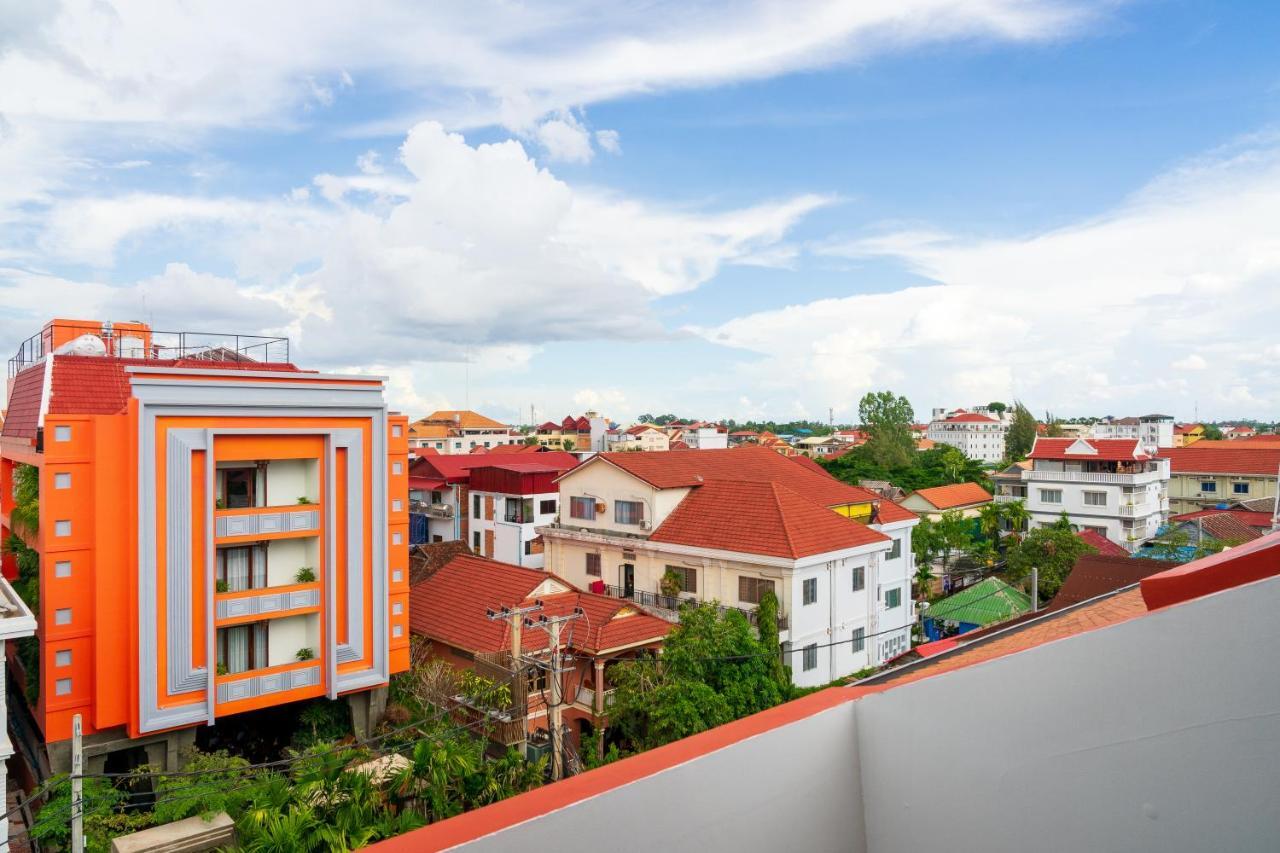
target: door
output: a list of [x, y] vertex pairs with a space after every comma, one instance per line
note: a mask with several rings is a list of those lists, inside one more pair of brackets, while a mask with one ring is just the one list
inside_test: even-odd
[[634, 593], [634, 565], [629, 563], [624, 563], [622, 567], [622, 583], [624, 596], [628, 598], [632, 597]]

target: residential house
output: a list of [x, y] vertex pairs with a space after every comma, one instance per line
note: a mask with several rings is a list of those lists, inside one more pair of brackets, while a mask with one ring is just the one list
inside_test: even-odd
[[1006, 622], [1032, 610], [1031, 598], [1028, 594], [994, 577], [988, 577], [962, 590], [929, 605], [920, 604], [925, 636], [931, 641], [962, 634], [995, 624]]
[[728, 443], [731, 448], [745, 444], [756, 444], [761, 434], [751, 430], [739, 430], [728, 433]]
[[1174, 420], [1172, 416], [1160, 414], [1150, 414], [1138, 417], [1106, 418], [1094, 424], [1090, 431], [1090, 437], [1100, 439], [1138, 439], [1146, 453], [1154, 453], [1158, 449], [1175, 446], [1174, 431]]
[[567, 416], [558, 424], [549, 420], [535, 428], [535, 434], [539, 443], [551, 449], [579, 452], [604, 452], [608, 445], [609, 420], [592, 411], [588, 411], [580, 417]]
[[[1274, 498], [1228, 505], [1227, 509], [1211, 508], [1171, 516], [1169, 520], [1170, 524], [1180, 523], [1210, 516], [1229, 514], [1248, 527], [1260, 533], [1269, 533], [1279, 525], [1274, 510]], [[1266, 506], [1265, 510], [1252, 509], [1251, 506]]]
[[468, 454], [479, 448], [486, 449], [523, 443], [523, 436], [509, 426], [470, 410], [439, 410], [409, 425], [409, 447], [430, 448], [441, 454]]
[[[1146, 541], [1154, 537], [1165, 522], [1169, 509], [1169, 470], [1167, 460], [1155, 457], [1144, 450], [1138, 438], [1100, 439], [1037, 438], [1029, 455], [1032, 467], [1022, 473], [1026, 489], [1025, 505], [1033, 528], [1053, 525], [1065, 513], [1076, 530], [1091, 529], [1133, 553]], [[1018, 499], [1001, 496], [999, 500]]]
[[1179, 514], [1245, 500], [1275, 498], [1277, 491], [1277, 478], [1280, 474], [1280, 447], [1259, 442], [1202, 440], [1189, 447], [1162, 450], [1160, 454], [1170, 464], [1171, 474], [1169, 492], [1172, 511]]
[[1173, 431], [1173, 446], [1178, 447], [1183, 447], [1188, 446], [1204, 438], [1204, 427], [1200, 424], [1176, 424]]
[[[448, 848], [473, 853], [565, 845], [587, 850], [637, 847], [656, 837], [670, 850], [834, 850], [868, 853], [929, 850], [941, 844], [988, 853], [1119, 850], [1271, 851], [1278, 833], [1273, 793], [1280, 788], [1280, 694], [1273, 679], [1275, 646], [1280, 640], [1280, 534], [1144, 578], [1138, 585], [1029, 619], [970, 642], [952, 638], [937, 654], [851, 685], [830, 688], [567, 781], [529, 792], [374, 845], [371, 853]], [[769, 784], [752, 784], [767, 767]], [[934, 782], [945, 794], [924, 790]]]
[[941, 518], [944, 512], [956, 511], [966, 518], [975, 518], [981, 508], [993, 502], [993, 496], [979, 484], [967, 482], [915, 490], [903, 499], [902, 505], [919, 515], [935, 521]]
[[472, 518], [484, 516], [483, 503], [478, 506], [470, 494], [471, 473], [475, 468], [533, 462], [566, 471], [578, 462], [577, 456], [561, 451], [551, 451], [529, 454], [521, 447], [508, 451], [494, 451], [481, 455], [474, 454], [447, 456], [419, 456], [410, 463], [408, 486], [412, 512], [426, 516], [428, 527], [426, 541], [430, 543], [459, 539], [475, 544], [471, 523]]
[[950, 445], [962, 451], [968, 458], [989, 463], [1000, 462], [1005, 456], [1005, 441], [1010, 425], [1010, 420], [986, 414], [961, 410], [947, 414], [942, 409], [935, 409], [933, 418], [928, 427], [927, 438], [933, 442]]
[[1254, 438], [1257, 434], [1256, 430], [1252, 427], [1247, 425], [1225, 425], [1220, 428], [1224, 440], [1232, 440], [1249, 439]]
[[883, 499], [899, 503], [906, 497], [906, 491], [886, 480], [861, 479], [858, 485], [877, 494]]
[[1026, 502], [1027, 494], [1027, 486], [1024, 480], [1026, 472], [1032, 469], [1033, 463], [1029, 460], [1013, 463], [1002, 470], [993, 472], [990, 476], [995, 489], [994, 500], [1001, 503], [1020, 501]]
[[[194, 743], [196, 729], [240, 713], [322, 697], [349, 696], [359, 730], [368, 731], [371, 715], [392, 674], [408, 667], [407, 597], [408, 573], [407, 418], [387, 411], [383, 379], [306, 371], [287, 362], [287, 339], [156, 332], [143, 323], [54, 320], [21, 348], [9, 365], [13, 381], [0, 448], [0, 537], [15, 534], [38, 553], [38, 670], [24, 673], [40, 685], [32, 714], [55, 770], [68, 770], [73, 717], [83, 719], [88, 768], [98, 773], [113, 753], [126, 765], [143, 759], [172, 770], [178, 747]], [[37, 530], [9, 530], [17, 480], [34, 472], [39, 486]], [[240, 359], [220, 362], [207, 357], [213, 347], [234, 347]]]
[[[472, 669], [484, 675], [508, 682], [517, 705], [520, 738], [507, 736], [510, 743], [549, 729], [547, 696], [563, 698], [562, 717], [570, 747], [580, 749], [607, 724], [605, 713], [611, 692], [609, 673], [617, 663], [658, 649], [673, 626], [626, 601], [584, 591], [557, 575], [472, 556], [458, 556], [414, 585], [410, 592], [410, 631], [430, 643], [429, 654], [460, 669]], [[549, 634], [508, 619], [490, 617], [504, 610], [531, 610], [530, 617], [580, 615], [563, 626], [561, 650], [570, 657], [558, 688], [550, 671]], [[533, 663], [513, 662], [512, 652]]]
[[854, 445], [846, 441], [842, 437], [835, 435], [826, 435], [824, 436], [812, 436], [798, 440], [795, 445], [798, 450], [813, 458], [833, 458]]
[[728, 447], [728, 432], [723, 426], [705, 422], [695, 422], [680, 431], [679, 437], [690, 449], [699, 450], [709, 450], [724, 449]]
[[561, 521], [540, 529], [546, 543], [546, 569], [584, 587], [598, 582], [609, 593], [674, 610], [679, 602], [663, 597], [663, 579], [669, 575], [679, 584], [679, 596], [753, 610], [766, 589], [777, 595], [782, 623], [781, 636], [796, 685], [819, 685], [896, 656], [907, 648], [912, 620], [910, 535], [918, 517], [873, 492], [835, 480], [807, 457], [785, 458], [763, 446], [687, 453], [620, 453], [595, 456], [560, 478]]
[[1176, 534], [1185, 535], [1188, 546], [1194, 548], [1212, 543], [1224, 546], [1234, 546], [1260, 538], [1265, 533], [1256, 527], [1250, 525], [1240, 518], [1238, 514], [1227, 511], [1192, 513], [1190, 518], [1185, 517], [1171, 522], [1159, 538], [1167, 539]]
[[664, 451], [670, 449], [670, 440], [666, 432], [652, 424], [640, 423], [623, 430], [610, 440], [608, 449], [612, 452], [643, 451]]
[[[502, 462], [470, 468], [468, 484], [471, 504], [469, 541], [476, 554], [504, 562], [530, 568], [543, 568], [543, 540], [535, 530], [539, 526], [554, 523], [559, 512], [557, 478], [577, 464], [566, 460], [545, 462], [541, 458], [530, 461]], [[556, 453], [560, 458], [568, 454]]]

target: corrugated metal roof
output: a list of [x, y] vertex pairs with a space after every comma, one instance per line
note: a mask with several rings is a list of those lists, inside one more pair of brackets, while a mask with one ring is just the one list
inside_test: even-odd
[[1030, 610], [1031, 604], [1029, 596], [996, 578], [988, 578], [940, 601], [934, 603], [925, 611], [925, 616], [931, 619], [985, 625], [1014, 618]]

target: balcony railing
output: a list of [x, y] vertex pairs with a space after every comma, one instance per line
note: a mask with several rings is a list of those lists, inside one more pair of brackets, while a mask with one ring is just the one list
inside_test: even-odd
[[[634, 589], [629, 595], [623, 587], [604, 584], [604, 592], [611, 597], [630, 600], [644, 606], [662, 609], [678, 613], [680, 606], [687, 602], [704, 603], [701, 599], [691, 595], [676, 597]], [[758, 627], [758, 611], [753, 609], [739, 608], [717, 604], [718, 610], [722, 613], [735, 611], [745, 616], [751, 625]], [[778, 631], [787, 630], [789, 626], [788, 617], [779, 614], [778, 621]]]
[[440, 503], [427, 503], [420, 501], [410, 500], [410, 512], [417, 514], [425, 515], [432, 518], [443, 519], [452, 519], [454, 516], [454, 509], [452, 505]]
[[1156, 482], [1162, 479], [1160, 471], [1149, 471], [1131, 474], [1104, 472], [1044, 471], [1025, 471], [1024, 478], [1029, 481], [1044, 482], [1069, 482], [1126, 485], [1135, 485]]

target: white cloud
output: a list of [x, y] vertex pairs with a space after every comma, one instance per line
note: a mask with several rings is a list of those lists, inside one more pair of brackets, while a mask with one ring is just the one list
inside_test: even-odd
[[603, 150], [611, 154], [621, 154], [621, 148], [620, 135], [618, 131], [610, 129], [603, 129], [595, 132], [595, 140], [597, 145]]
[[[920, 409], [1018, 396], [1061, 413], [1180, 407], [1189, 415], [1195, 399], [1222, 398], [1225, 402], [1266, 401], [1276, 415], [1280, 381], [1273, 373], [1253, 377], [1266, 384], [1225, 381], [1223, 376], [1271, 344], [1280, 310], [1280, 238], [1272, 224], [1280, 220], [1280, 139], [1256, 138], [1242, 149], [1218, 151], [1156, 180], [1116, 210], [1075, 226], [1019, 238], [996, 239], [949, 237], [918, 231], [830, 245], [822, 251], [853, 256], [884, 255], [935, 283], [895, 291], [836, 298], [751, 314], [698, 332], [710, 340], [759, 353], [762, 358], [741, 367], [741, 378], [756, 377], [779, 393], [799, 382], [805, 396], [850, 412], [864, 391], [888, 386], [907, 393]], [[1188, 375], [1185, 390], [1154, 388], [1171, 363], [1200, 341], [1215, 341], [1215, 370]], [[1195, 370], [1193, 358], [1175, 366]]]
[[1205, 358], [1197, 353], [1192, 353], [1183, 358], [1174, 361], [1170, 364], [1174, 369], [1181, 370], [1192, 370], [1197, 371], [1204, 370], [1209, 366]]
[[591, 133], [571, 114], [566, 112], [538, 124], [534, 136], [546, 152], [549, 159], [553, 161], [580, 163], [590, 162], [594, 153], [591, 142]]

